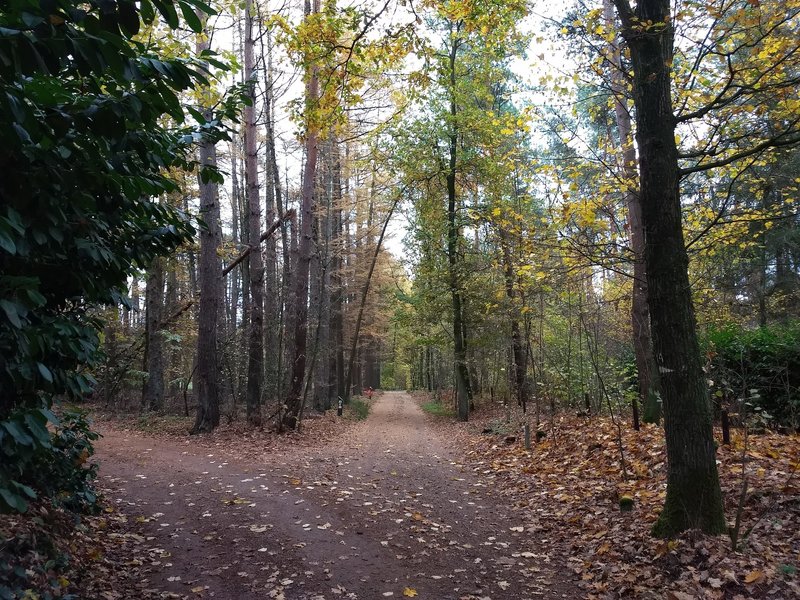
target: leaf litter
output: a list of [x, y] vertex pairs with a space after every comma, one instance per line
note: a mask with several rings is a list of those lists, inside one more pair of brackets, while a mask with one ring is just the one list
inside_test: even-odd
[[[566, 557], [568, 566], [588, 599], [624, 598], [692, 598], [727, 599], [800, 597], [800, 472], [800, 436], [768, 433], [747, 438], [747, 450], [742, 432], [734, 432], [731, 446], [719, 446], [717, 456], [726, 511], [732, 526], [741, 492], [743, 472], [747, 475], [748, 488], [741, 521], [742, 533], [752, 528], [744, 544], [733, 552], [729, 536], [708, 536], [690, 530], [674, 540], [655, 539], [649, 534], [665, 498], [666, 460], [662, 428], [645, 424], [639, 432], [623, 428], [623, 449], [627, 464], [628, 478], [621, 467], [616, 427], [610, 418], [559, 416], [539, 427], [545, 437], [526, 451], [521, 442], [524, 415], [516, 409], [509, 420], [506, 407], [481, 409], [468, 424], [456, 424], [428, 416], [441, 433], [465, 451], [464, 469], [481, 475], [496, 494], [512, 507], [522, 524], [510, 529], [532, 537], [539, 548], [550, 548]], [[633, 511], [620, 511], [620, 498], [633, 499]], [[508, 431], [520, 433], [509, 445]]]

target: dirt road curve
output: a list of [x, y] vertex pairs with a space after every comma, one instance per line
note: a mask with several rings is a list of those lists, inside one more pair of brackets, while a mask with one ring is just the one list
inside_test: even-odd
[[103, 484], [112, 490], [112, 500], [141, 523], [153, 558], [145, 570], [149, 588], [170, 591], [175, 597], [233, 599], [283, 598], [287, 600], [379, 599], [413, 597], [430, 600], [555, 598], [579, 596], [559, 565], [549, 557], [473, 473], [460, 468], [455, 455], [426, 423], [426, 418], [408, 394], [384, 393], [373, 407], [370, 417], [347, 436], [315, 449], [297, 449], [248, 464], [227, 455], [186, 444], [173, 444], [128, 433], [107, 431], [98, 446]]

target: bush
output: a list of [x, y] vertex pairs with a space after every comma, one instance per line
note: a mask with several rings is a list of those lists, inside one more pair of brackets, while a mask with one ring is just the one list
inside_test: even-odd
[[370, 407], [370, 403], [360, 398], [356, 397], [351, 399], [351, 401], [349, 405], [352, 416], [358, 421], [365, 420], [369, 413]]
[[65, 412], [60, 419], [47, 409], [17, 410], [9, 419], [0, 423], [0, 511], [26, 512], [29, 501], [38, 498], [49, 498], [54, 505], [78, 512], [95, 512], [97, 503], [97, 497], [93, 485], [98, 465], [86, 463], [94, 451], [92, 442], [100, 436], [91, 430], [89, 422], [81, 412]]
[[796, 429], [800, 423], [800, 322], [779, 324], [748, 331], [740, 326], [731, 326], [709, 332], [704, 341], [709, 364], [708, 374], [712, 397], [717, 405], [734, 402], [741, 403], [751, 416], [758, 415], [761, 419]]
[[443, 404], [439, 402], [433, 401], [422, 403], [421, 407], [424, 411], [430, 414], [437, 416], [442, 416], [453, 417], [455, 413], [452, 407]]

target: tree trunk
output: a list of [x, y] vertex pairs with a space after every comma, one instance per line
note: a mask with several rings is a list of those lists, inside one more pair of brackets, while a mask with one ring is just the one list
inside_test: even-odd
[[[232, 188], [231, 199], [232, 223], [232, 242], [237, 248], [242, 242], [244, 237], [242, 233], [240, 210], [240, 198], [241, 194], [238, 173], [237, 154], [238, 150], [235, 142], [230, 143], [231, 169], [231, 184]], [[235, 333], [237, 326], [237, 319], [241, 289], [241, 273], [239, 269], [231, 273], [230, 291], [230, 302], [228, 306], [229, 315], [230, 331]]]
[[[192, 434], [211, 432], [219, 423], [219, 395], [217, 349], [218, 320], [221, 298], [221, 262], [217, 252], [221, 242], [220, 222], [217, 184], [211, 183], [203, 183], [198, 175], [198, 182], [200, 193], [200, 214], [206, 226], [200, 230], [199, 282], [200, 294], [198, 321], [197, 360], [194, 383], [198, 405], [195, 422], [191, 430]], [[216, 147], [212, 144], [207, 143], [200, 146], [200, 165], [216, 166]], [[198, 44], [199, 51], [203, 45]]]
[[[636, 113], [636, 137], [639, 149], [640, 195], [645, 236], [645, 258], [648, 277], [648, 301], [652, 322], [653, 347], [661, 380], [668, 465], [667, 494], [664, 507], [652, 532], [659, 536], [671, 536], [692, 527], [714, 534], [723, 533], [726, 527], [716, 462], [710, 409], [697, 336], [688, 273], [688, 259], [683, 236], [679, 184], [679, 171], [671, 93], [671, 68], [673, 57], [673, 31], [669, 0], [640, 0], [633, 12], [627, 0], [614, 0], [623, 24], [623, 35], [629, 47], [634, 72], [633, 91]], [[651, 23], [647, 30], [643, 30], [643, 23]]]
[[[221, 272], [222, 267], [218, 252], [221, 242], [220, 212], [217, 183], [204, 183], [198, 170], [198, 182], [200, 201], [200, 216], [206, 225], [200, 231], [200, 253], [198, 278], [200, 297], [198, 315], [197, 361], [194, 380], [197, 402], [197, 412], [190, 434], [207, 433], [219, 425], [219, 373], [217, 351], [217, 336], [222, 290]], [[199, 167], [216, 167], [216, 148], [214, 144], [206, 142], [199, 147]], [[200, 36], [196, 44], [197, 55], [209, 48], [208, 38]], [[206, 119], [211, 120], [211, 112], [208, 108], [203, 114]]]
[[164, 405], [164, 340], [161, 330], [161, 323], [163, 316], [165, 274], [164, 269], [164, 259], [160, 257], [153, 260], [147, 275], [146, 288], [146, 306], [147, 368], [148, 376], [143, 389], [142, 400], [142, 410], [147, 411], [155, 411], [162, 410]]
[[334, 144], [332, 151], [334, 156], [332, 179], [333, 191], [332, 199], [331, 248], [330, 284], [330, 334], [334, 348], [331, 358], [331, 384], [330, 392], [332, 401], [346, 396], [345, 389], [344, 329], [343, 318], [343, 269], [344, 265], [343, 256], [344, 249], [342, 245], [342, 226], [343, 222], [341, 202], [342, 198], [342, 185], [340, 153], [338, 144]]
[[[286, 400], [286, 412], [283, 417], [283, 425], [291, 429], [296, 429], [302, 408], [302, 395], [307, 361], [308, 299], [309, 271], [312, 248], [312, 231], [318, 147], [318, 133], [313, 125], [306, 132], [305, 149], [306, 155], [302, 186], [301, 225], [302, 229], [300, 233], [298, 263], [295, 270], [294, 293], [295, 313], [294, 334], [294, 352], [289, 389]], [[318, 87], [317, 68], [311, 64], [306, 89], [306, 111], [315, 111], [319, 92]], [[306, 0], [305, 5], [306, 19], [309, 15], [319, 13], [319, 0]]]
[[[248, 226], [248, 243], [252, 245], [258, 244], [261, 227], [261, 210], [259, 192], [257, 152], [257, 134], [255, 118], [255, 80], [252, 0], [246, 0], [245, 7], [244, 71], [248, 81], [248, 95], [251, 101], [244, 109], [245, 169], [246, 192], [249, 215]], [[247, 422], [254, 426], [261, 426], [261, 399], [264, 365], [263, 330], [264, 308], [264, 272], [262, 254], [260, 248], [249, 254], [250, 298], [250, 318], [248, 334], [248, 366], [246, 400]]]
[[[266, 241], [265, 254], [265, 316], [264, 320], [265, 328], [265, 361], [266, 365], [265, 374], [264, 397], [268, 401], [277, 399], [278, 380], [279, 376], [278, 370], [280, 338], [280, 306], [279, 302], [281, 293], [278, 275], [277, 247], [274, 237]], [[266, 210], [268, 222], [274, 222], [277, 215], [273, 183], [268, 179], [267, 184], [267, 203]], [[268, 177], [272, 170], [268, 168]]]
[[[278, 264], [276, 239], [272, 237], [266, 241], [265, 252], [265, 316], [264, 320], [265, 332], [265, 359], [266, 365], [265, 374], [264, 397], [269, 401], [277, 401], [280, 375], [279, 369], [281, 313], [280, 301], [281, 295], [280, 281], [278, 275]], [[268, 226], [272, 224], [281, 210], [281, 189], [275, 149], [273, 81], [272, 76], [272, 44], [270, 28], [260, 34], [261, 39], [267, 38], [267, 50], [262, 49], [262, 56], [266, 56], [266, 83], [264, 97], [264, 110], [266, 122], [266, 144], [267, 148], [265, 165], [266, 221]]]
[[342, 397], [346, 402], [350, 400], [351, 389], [354, 379], [354, 370], [357, 374], [356, 385], [356, 389], [353, 393], [360, 396], [362, 384], [360, 364], [357, 364], [358, 346], [358, 341], [371, 281], [387, 228], [396, 207], [399, 201], [399, 196], [393, 202], [384, 222], [375, 247], [370, 265], [362, 290], [359, 307], [351, 343], [349, 362], [345, 378], [345, 396]]
[[[171, 344], [168, 349], [165, 369], [166, 379], [166, 396], [170, 399], [176, 397], [180, 392], [179, 378], [181, 357], [181, 347], [177, 344]], [[179, 287], [177, 273], [180, 264], [178, 260], [172, 259], [167, 264], [167, 273], [165, 306], [167, 315], [173, 314], [178, 308], [178, 301]], [[162, 315], [162, 323], [165, 322]]]
[[468, 421], [471, 399], [467, 358], [467, 351], [464, 339], [462, 304], [458, 258], [458, 246], [459, 230], [457, 219], [456, 170], [459, 129], [457, 121], [456, 80], [455, 68], [459, 45], [458, 40], [453, 38], [449, 56], [450, 82], [450, 113], [451, 121], [448, 139], [449, 155], [449, 166], [446, 177], [448, 202], [447, 215], [447, 251], [452, 308], [452, 325], [454, 349], [454, 364], [457, 399], [457, 416], [459, 421]]
[[510, 303], [511, 319], [511, 335], [512, 357], [511, 374], [518, 405], [522, 407], [523, 413], [527, 411], [527, 358], [523, 342], [519, 320], [517, 316], [517, 309], [514, 304], [515, 298], [513, 261], [512, 263], [510, 244], [507, 233], [501, 228], [500, 234], [503, 258], [506, 294]]
[[[633, 187], [637, 177], [635, 149], [633, 143], [631, 120], [627, 104], [627, 94], [618, 44], [613, 41], [609, 43], [611, 88], [614, 95], [614, 111], [619, 134], [622, 164], [620, 169], [623, 185], [629, 186], [624, 193], [628, 216], [628, 225], [633, 257], [633, 284], [631, 310], [631, 323], [640, 403], [645, 407], [643, 418], [644, 422], [657, 424], [660, 420], [660, 409], [657, 371], [653, 354], [649, 309], [647, 303], [647, 273], [644, 255], [645, 242], [640, 200]], [[604, 16], [610, 32], [616, 28], [611, 0], [604, 0]], [[634, 428], [638, 430], [638, 405], [633, 399]]]

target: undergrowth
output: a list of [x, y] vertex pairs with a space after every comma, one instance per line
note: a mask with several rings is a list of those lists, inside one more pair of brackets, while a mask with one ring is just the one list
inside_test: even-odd
[[349, 415], [355, 420], [360, 421], [364, 420], [368, 417], [371, 406], [369, 401], [359, 397], [353, 397], [349, 404]]
[[424, 411], [432, 415], [442, 417], [453, 417], [455, 413], [452, 408], [436, 401], [422, 403], [421, 407]]

